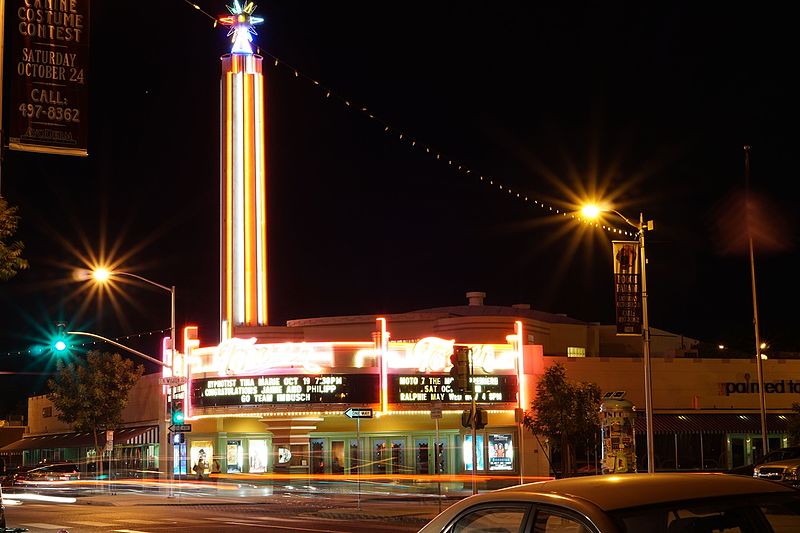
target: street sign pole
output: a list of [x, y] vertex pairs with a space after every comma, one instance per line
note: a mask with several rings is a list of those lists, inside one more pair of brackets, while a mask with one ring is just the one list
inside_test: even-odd
[[357, 425], [357, 466], [356, 470], [357, 480], [357, 502], [358, 510], [360, 510], [360, 506], [361, 484], [360, 479], [361, 475], [362, 455], [362, 448], [360, 438], [360, 420], [363, 418], [373, 418], [373, 412], [372, 408], [357, 408], [349, 407], [343, 414], [349, 418], [356, 419]]
[[362, 448], [360, 438], [360, 417], [356, 418], [357, 424], [357, 467], [356, 471], [357, 475], [357, 508], [360, 512], [360, 506], [361, 484], [360, 480], [361, 474], [361, 464], [363, 464], [362, 457]]
[[435, 427], [436, 433], [435, 438], [436, 440], [434, 444], [434, 469], [437, 480], [437, 487], [439, 514], [442, 511], [441, 506], [441, 481], [439, 467], [439, 445], [440, 441], [439, 424], [439, 420], [437, 417], [435, 420]]

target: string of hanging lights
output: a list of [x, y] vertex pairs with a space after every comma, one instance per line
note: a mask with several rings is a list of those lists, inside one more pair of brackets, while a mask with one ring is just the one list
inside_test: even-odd
[[[535, 198], [531, 195], [515, 189], [492, 177], [479, 173], [474, 173], [464, 164], [460, 164], [458, 160], [450, 157], [445, 157], [442, 152], [419, 140], [414, 136], [403, 130], [394, 126], [371, 111], [364, 105], [356, 105], [348, 98], [342, 96], [329, 87], [322, 84], [317, 80], [305, 74], [299, 69], [274, 55], [259, 48], [258, 53], [263, 56], [270, 59], [275, 69], [283, 70], [293, 77], [311, 84], [319, 89], [319, 93], [326, 99], [338, 102], [345, 107], [366, 117], [370, 120], [378, 123], [384, 133], [411, 148], [420, 149], [437, 161], [444, 162], [454, 171], [466, 177], [477, 180], [496, 191], [501, 191], [541, 212], [577, 220], [585, 225], [599, 228], [611, 233], [627, 237], [634, 237], [635, 233], [582, 217], [579, 211], [569, 211]], [[188, 0], [183, 0], [188, 4], [208, 17], [215, 28], [221, 21], [209, 14], [195, 4]]]

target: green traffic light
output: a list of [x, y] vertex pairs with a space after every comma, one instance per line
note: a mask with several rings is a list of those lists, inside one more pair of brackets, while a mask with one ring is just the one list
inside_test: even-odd
[[173, 423], [179, 424], [183, 423], [184, 419], [184, 415], [183, 415], [182, 411], [178, 410], [173, 413], [172, 418]]
[[54, 344], [53, 346], [56, 352], [64, 352], [67, 348], [67, 344], [62, 340], [57, 340]]

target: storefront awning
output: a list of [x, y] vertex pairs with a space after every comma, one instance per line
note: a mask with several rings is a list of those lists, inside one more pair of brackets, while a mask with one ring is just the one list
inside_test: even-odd
[[[726, 413], [724, 414], [653, 414], [653, 429], [655, 434], [690, 433], [761, 433], [761, 423], [760, 414], [738, 414]], [[771, 433], [781, 433], [786, 431], [786, 415], [767, 414], [767, 431]], [[637, 433], [646, 433], [646, 422], [644, 412], [638, 412], [635, 429]]]
[[[10, 452], [35, 449], [77, 448], [94, 447], [94, 437], [92, 432], [82, 432], [80, 433], [72, 433], [25, 437], [0, 449], [0, 452]], [[146, 426], [134, 428], [124, 428], [115, 430], [113, 440], [115, 445], [158, 443], [158, 426]], [[105, 431], [98, 433], [98, 446], [104, 447], [106, 443], [106, 436]]]

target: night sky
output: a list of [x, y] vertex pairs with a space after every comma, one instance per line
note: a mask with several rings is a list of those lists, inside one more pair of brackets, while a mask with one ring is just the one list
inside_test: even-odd
[[[762, 338], [776, 351], [800, 352], [795, 306], [798, 300], [796, 190], [797, 116], [795, 21], [778, 10], [751, 4], [745, 11], [677, 2], [655, 7], [607, 3], [571, 8], [504, 2], [262, 2], [255, 13], [265, 18], [255, 42], [265, 57], [268, 141], [267, 161], [270, 325], [307, 317], [398, 312], [466, 303], [465, 291], [486, 291], [488, 305], [530, 304], [532, 308], [596, 322], [614, 323], [610, 235], [548, 210], [574, 210], [586, 196], [605, 201], [632, 219], [642, 212], [656, 224], [647, 237], [650, 325], [703, 340], [753, 350], [750, 272], [738, 195], [745, 185], [743, 144], [752, 145], [750, 189], [760, 208], [755, 259]], [[183, 0], [149, 3], [94, 0], [92, 8], [88, 158], [5, 151], [1, 194], [21, 211], [20, 236], [31, 268], [0, 287], [0, 370], [47, 371], [49, 358], [28, 354], [61, 321], [114, 339], [169, 328], [169, 298], [165, 292], [128, 284], [116, 304], [90, 297], [69, 274], [91, 256], [121, 260], [120, 268], [177, 288], [177, 325], [198, 324], [203, 346], [218, 341], [219, 99], [220, 55], [230, 49], [224, 30]], [[0, 376], [0, 386], [16, 393], [43, 392], [42, 376]], [[158, 354], [158, 334], [122, 341], [137, 349]], [[201, 9], [215, 16], [225, 13], [223, 2], [199, 1]], [[607, 218], [617, 228], [628, 229], [620, 219]]]

